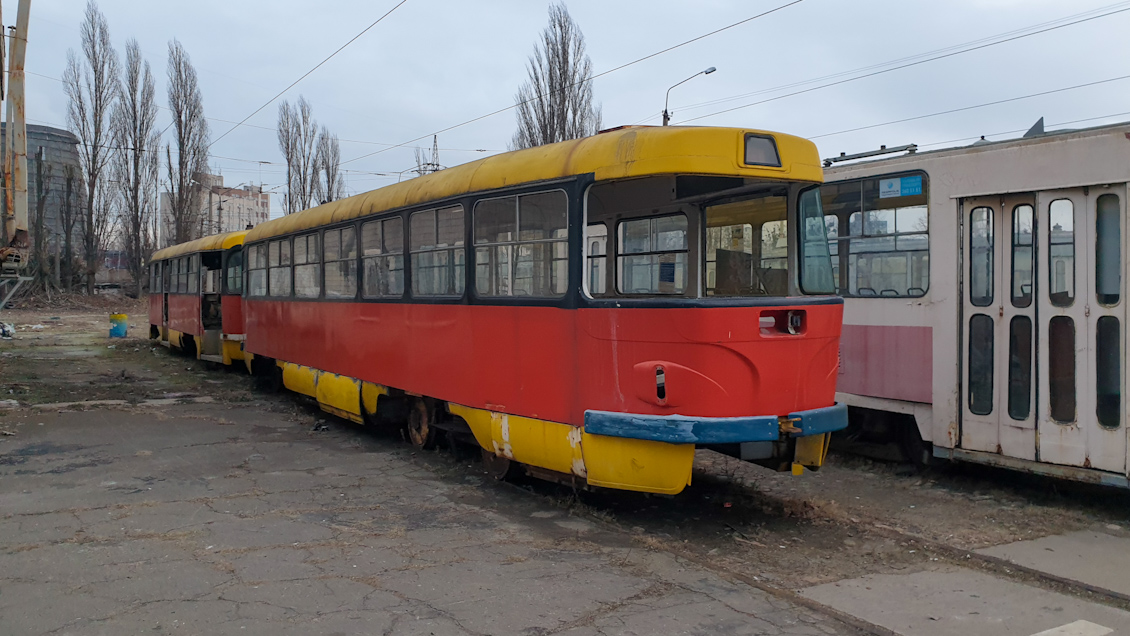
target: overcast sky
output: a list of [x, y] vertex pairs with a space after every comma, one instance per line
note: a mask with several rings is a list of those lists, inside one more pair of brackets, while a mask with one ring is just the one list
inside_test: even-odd
[[[805, 0], [801, 3], [596, 79], [593, 92], [602, 107], [604, 127], [638, 123], [658, 124], [667, 87], [710, 65], [719, 70], [678, 87], [671, 93], [672, 124], [864, 73], [860, 72], [788, 89], [755, 93], [965, 44], [1078, 15], [1130, 9], [1130, 3], [1107, 0]], [[349, 194], [386, 186], [415, 164], [411, 145], [354, 161], [350, 160], [509, 106], [526, 73], [525, 64], [547, 20], [547, 2], [536, 0], [410, 0], [280, 99], [308, 98], [317, 119], [341, 137]], [[1130, 75], [1130, 10], [935, 61], [699, 119], [688, 123], [762, 128], [810, 137]], [[157, 78], [160, 103], [164, 107], [167, 42], [179, 38], [198, 70], [214, 140], [394, 6], [399, 0], [297, 2], [290, 0], [100, 0], [116, 47], [136, 37]], [[1130, 119], [1130, 79], [1126, 79], [993, 106], [815, 139], [823, 157], [909, 143], [926, 145], [984, 135], [1025, 129], [1043, 115], [1049, 125], [1087, 119], [1068, 128]], [[584, 34], [597, 74], [781, 5], [789, 0], [571, 0], [567, 6]], [[27, 61], [29, 122], [65, 127], [66, 100], [61, 82], [68, 49], [78, 49], [82, 0], [37, 0], [33, 3]], [[285, 173], [274, 130], [278, 104], [273, 103], [211, 148], [213, 168], [231, 185], [261, 181], [277, 191]], [[505, 150], [515, 126], [512, 110], [439, 135], [441, 165], [452, 166]], [[4, 1], [4, 22], [14, 22], [16, 1]], [[169, 124], [168, 111], [160, 111], [159, 125]]]

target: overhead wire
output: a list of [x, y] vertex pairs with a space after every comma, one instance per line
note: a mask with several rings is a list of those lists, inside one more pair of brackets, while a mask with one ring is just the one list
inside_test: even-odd
[[839, 131], [814, 135], [807, 135], [807, 139], [817, 139], [886, 126], [960, 112], [966, 111], [1053, 94], [1129, 79], [1130, 75], [1121, 76], [1055, 89], [1043, 91], [1026, 95], [998, 100], [921, 115], [880, 123], [856, 127]]
[[409, 0], [402, 0], [388, 11], [328, 56], [246, 117], [230, 129], [209, 144], [209, 148], [217, 143], [272, 103], [338, 54], [394, 12]]
[[725, 109], [683, 120], [681, 123], [687, 123], [775, 101], [782, 99], [852, 82], [954, 56], [991, 47], [1074, 25], [1130, 11], [1130, 6], [1066, 23], [1048, 27], [999, 40], [945, 53], [895, 66], [871, 72], [768, 98], [751, 103]]
[[[1011, 130], [966, 137], [937, 142], [932, 142], [924, 144], [917, 144], [918, 149], [986, 138], [1026, 132], [1030, 128], [1021, 128]], [[1123, 112], [1056, 123], [1046, 124], [1046, 128], [1051, 128], [1117, 117], [1121, 117], [1130, 115], [1130, 111]]]
[[[599, 78], [698, 41], [777, 12], [800, 3], [805, 0], [793, 0], [766, 11], [661, 50], [623, 64], [562, 88], [561, 90], [566, 90], [585, 83], [591, 82]], [[465, 126], [511, 110], [532, 101], [537, 98], [532, 98], [471, 119], [418, 137], [399, 144], [342, 162], [343, 165], [364, 159], [397, 148], [403, 147], [415, 142]]]

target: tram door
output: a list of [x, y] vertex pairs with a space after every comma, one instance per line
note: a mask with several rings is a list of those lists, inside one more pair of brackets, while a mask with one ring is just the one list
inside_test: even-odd
[[962, 346], [963, 380], [961, 448], [1035, 460], [1037, 451], [1034, 372], [1036, 309], [1034, 300], [1038, 285], [1034, 272], [1036, 215], [1034, 195], [1010, 195], [964, 199], [962, 203], [963, 225], [963, 341]]
[[1039, 458], [1044, 462], [1124, 473], [1127, 467], [1127, 436], [1125, 422], [1125, 291], [1126, 270], [1125, 187], [1096, 187], [1043, 192], [1039, 193], [1038, 280], [1046, 289], [1037, 296], [1040, 323], [1039, 352]]

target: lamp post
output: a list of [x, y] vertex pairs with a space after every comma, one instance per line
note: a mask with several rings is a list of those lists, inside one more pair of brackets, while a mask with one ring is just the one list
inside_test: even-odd
[[665, 101], [665, 107], [663, 113], [663, 126], [669, 126], [670, 114], [668, 110], [669, 98], [670, 91], [674, 88], [700, 75], [707, 75], [716, 71], [716, 68], [712, 66], [691, 76], [684, 80], [672, 86], [668, 89]]

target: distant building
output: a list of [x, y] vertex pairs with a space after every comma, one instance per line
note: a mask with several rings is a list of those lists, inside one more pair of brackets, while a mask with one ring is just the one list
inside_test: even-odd
[[[34, 234], [41, 197], [44, 217], [43, 225], [49, 254], [53, 256], [63, 234], [62, 223], [62, 209], [66, 203], [68, 178], [70, 179], [71, 205], [74, 222], [71, 234], [74, 247], [80, 245], [83, 219], [82, 211], [85, 199], [85, 185], [80, 168], [78, 149], [79, 140], [69, 131], [52, 127], [27, 124], [28, 209], [29, 232]], [[38, 168], [40, 148], [43, 153], [43, 188], [41, 193], [38, 181]], [[0, 148], [5, 143], [6, 124], [0, 121]], [[6, 207], [5, 197], [0, 194], [0, 210]], [[34, 235], [30, 239], [34, 243]]]
[[[242, 230], [270, 219], [270, 195], [263, 192], [260, 185], [243, 185], [237, 188], [225, 187], [221, 175], [197, 174], [194, 179], [201, 191], [198, 221], [192, 238]], [[170, 196], [167, 192], [161, 194], [161, 231], [160, 244], [165, 247], [171, 244], [175, 235]]]

